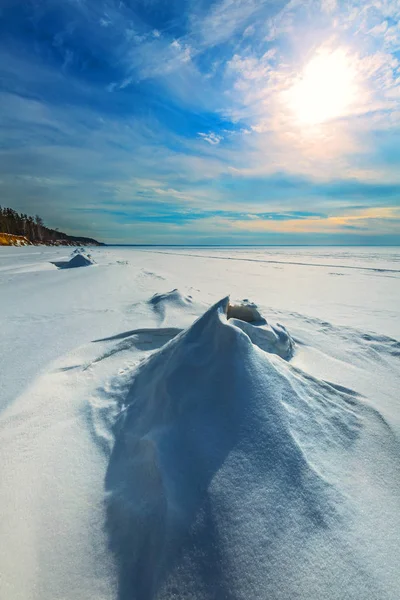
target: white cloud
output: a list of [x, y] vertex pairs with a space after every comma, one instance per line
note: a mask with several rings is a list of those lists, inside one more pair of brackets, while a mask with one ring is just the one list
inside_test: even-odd
[[244, 30], [249, 24], [249, 20], [262, 10], [264, 6], [269, 4], [268, 0], [221, 0], [212, 6], [212, 8], [208, 13], [192, 17], [193, 21], [193, 32], [199, 36], [202, 45], [209, 47], [223, 42], [229, 39], [239, 30]]
[[218, 135], [212, 132], [207, 133], [199, 132], [198, 135], [200, 137], [205, 141], [212, 145], [217, 145], [220, 143], [223, 138], [221, 135]]
[[[225, 74], [226, 96], [230, 101], [230, 106], [224, 114], [252, 132], [242, 143], [243, 162], [241, 166], [233, 165], [233, 172], [250, 176], [280, 169], [324, 178], [357, 173], [367, 176], [368, 159], [375, 151], [369, 132], [400, 128], [400, 63], [393, 53], [396, 36], [400, 34], [400, 3], [394, 0], [341, 3], [329, 0], [292, 0], [276, 15], [263, 24], [267, 40], [275, 45], [261, 55], [257, 45], [243, 47], [227, 62]], [[353, 88], [351, 96], [336, 119], [328, 120], [317, 127], [300, 127], [288, 102], [288, 93], [302, 78], [302, 69], [318, 53], [318, 48], [334, 55], [339, 52], [345, 53]], [[382, 175], [382, 167], [376, 165], [371, 169], [370, 178]], [[326, 42], [317, 44], [312, 34], [317, 29]], [[394, 167], [385, 173], [394, 178]], [[279, 42], [284, 34], [286, 43]]]
[[321, 0], [321, 7], [322, 11], [329, 14], [333, 14], [338, 7], [338, 0]]
[[152, 191], [156, 194], [160, 196], [164, 196], [170, 199], [171, 198], [175, 198], [181, 200], [193, 201], [193, 196], [184, 192], [171, 188], [163, 189], [165, 188], [153, 188]]

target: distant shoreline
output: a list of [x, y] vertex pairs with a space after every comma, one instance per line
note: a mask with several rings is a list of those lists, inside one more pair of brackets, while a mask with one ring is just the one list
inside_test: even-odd
[[354, 244], [345, 244], [341, 245], [337, 244], [235, 244], [155, 244], [117, 244], [109, 243], [107, 244], [100, 244], [109, 247], [136, 247], [173, 248], [236, 248], [312, 248], [391, 248], [400, 248], [400, 244], [369, 244], [364, 245]]
[[100, 246], [104, 244], [92, 238], [81, 236], [77, 236], [69, 235], [56, 229], [49, 228], [44, 223], [42, 218], [38, 215], [34, 217], [16, 211], [11, 208], [5, 207], [0, 207], [0, 246], [24, 246], [35, 245], [58, 246]]
[[77, 239], [65, 239], [41, 241], [35, 241], [33, 242], [25, 236], [17, 235], [16, 234], [0, 233], [0, 247], [16, 247], [39, 246], [64, 247], [94, 246], [104, 246], [106, 245], [95, 240], [84, 239], [75, 238]]

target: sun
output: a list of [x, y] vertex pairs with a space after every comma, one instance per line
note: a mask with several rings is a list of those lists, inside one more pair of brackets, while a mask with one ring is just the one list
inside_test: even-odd
[[357, 92], [356, 85], [356, 75], [354, 66], [347, 52], [342, 49], [331, 51], [325, 49], [319, 51], [304, 68], [303, 72], [288, 92], [288, 104], [291, 111], [299, 123], [305, 125], [314, 125], [345, 116], [356, 99]]

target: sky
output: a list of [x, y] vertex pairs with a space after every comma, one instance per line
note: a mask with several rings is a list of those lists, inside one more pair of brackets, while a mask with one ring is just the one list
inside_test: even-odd
[[94, 0], [0, 0], [0, 204], [30, 214], [40, 214], [47, 225], [72, 234], [92, 236], [107, 243], [158, 244], [400, 244], [400, 0]]

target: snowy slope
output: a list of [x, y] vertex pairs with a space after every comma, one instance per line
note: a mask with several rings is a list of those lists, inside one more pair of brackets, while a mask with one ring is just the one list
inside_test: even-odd
[[[400, 254], [393, 249], [297, 249], [294, 257], [291, 249], [95, 249], [92, 253], [97, 268], [61, 270], [52, 264], [69, 260], [66, 249], [8, 248], [0, 251], [1, 324], [0, 469], [0, 597], [20, 599], [141, 599], [191, 598], [362, 599], [396, 600], [400, 595], [399, 364]], [[236, 308], [228, 308], [227, 293]]]

